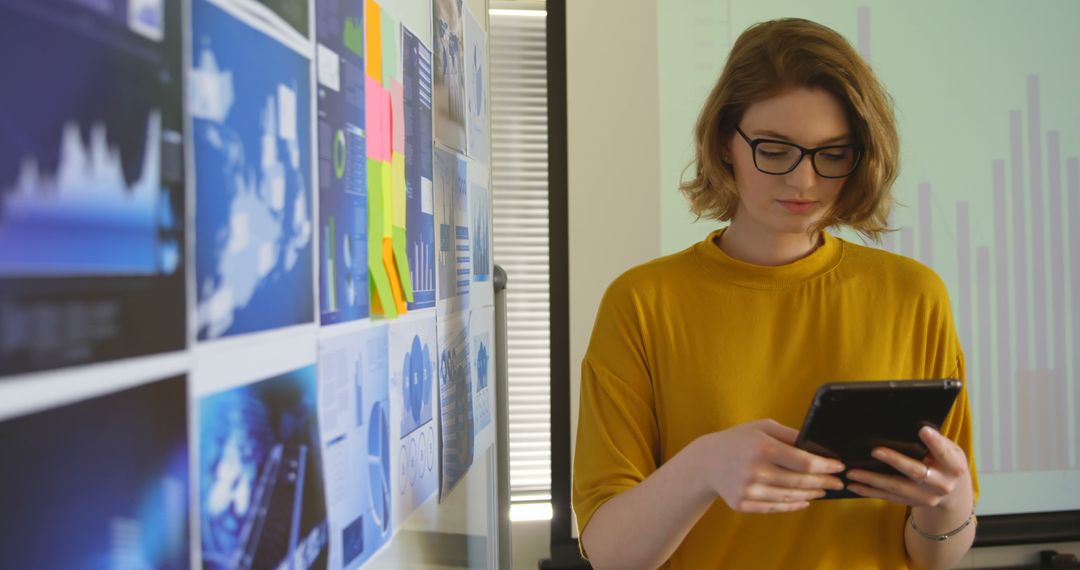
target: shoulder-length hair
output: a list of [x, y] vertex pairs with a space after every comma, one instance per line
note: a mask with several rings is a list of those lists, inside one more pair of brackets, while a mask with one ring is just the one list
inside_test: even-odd
[[828, 27], [803, 19], [780, 19], [752, 25], [738, 37], [721, 74], [706, 101], [696, 124], [695, 135], [696, 157], [687, 169], [692, 169], [693, 177], [680, 183], [680, 189], [690, 201], [691, 210], [697, 217], [727, 221], [733, 218], [739, 202], [732, 166], [721, 158], [747, 108], [753, 104], [795, 88], [821, 88], [835, 96], [842, 104], [857, 143], [864, 147], [862, 158], [856, 170], [846, 180], [833, 208], [811, 231], [845, 224], [873, 241], [880, 242], [881, 235], [889, 230], [888, 215], [893, 203], [891, 189], [899, 171], [899, 143], [891, 99], [868, 65], [842, 36]]

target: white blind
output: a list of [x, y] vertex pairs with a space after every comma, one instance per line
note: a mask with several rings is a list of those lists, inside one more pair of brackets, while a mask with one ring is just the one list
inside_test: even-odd
[[550, 364], [547, 92], [545, 12], [541, 9], [520, 9], [521, 3], [500, 3], [517, 9], [492, 9], [490, 13], [492, 170], [494, 260], [508, 273], [507, 306], [510, 486], [512, 501], [550, 501], [551, 467], [550, 425]]

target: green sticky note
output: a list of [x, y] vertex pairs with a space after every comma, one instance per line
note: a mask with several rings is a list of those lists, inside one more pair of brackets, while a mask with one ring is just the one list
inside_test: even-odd
[[371, 297], [373, 301], [377, 296], [386, 318], [394, 318], [398, 316], [392, 292], [389, 276], [382, 262], [383, 222], [387, 204], [384, 199], [385, 194], [382, 189], [384, 176], [383, 162], [368, 157], [367, 162], [368, 201], [368, 264], [371, 286]]
[[398, 23], [384, 11], [381, 20], [382, 58], [382, 80], [385, 87], [389, 88], [391, 79], [401, 79], [399, 74], [400, 64], [399, 65], [400, 56], [398, 45], [399, 38]]

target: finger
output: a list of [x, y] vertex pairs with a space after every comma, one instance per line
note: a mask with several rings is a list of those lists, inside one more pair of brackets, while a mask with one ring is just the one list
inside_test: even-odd
[[905, 477], [887, 475], [861, 470], [852, 470], [847, 473], [848, 480], [856, 482], [848, 485], [849, 490], [853, 484], [860, 484], [864, 486], [871, 487], [885, 493], [904, 498], [904, 503], [927, 504], [932, 503], [935, 497], [932, 490]]
[[761, 421], [761, 428], [764, 433], [788, 445], [794, 445], [797, 439], [798, 431], [792, 428], [770, 419], [766, 419]]
[[909, 498], [894, 494], [881, 489], [858, 483], [850, 483], [847, 488], [851, 492], [864, 497], [880, 499], [895, 503], [911, 506], [919, 506], [922, 504]]
[[962, 449], [951, 440], [932, 427], [926, 426], [919, 431], [919, 437], [927, 446], [936, 466], [948, 472], [958, 473], [964, 470], [967, 465], [966, 456]]
[[841, 462], [804, 451], [779, 442], [778, 445], [772, 447], [769, 451], [768, 457], [775, 464], [790, 470], [802, 473], [823, 474], [841, 473], [846, 467]]
[[812, 489], [812, 490], [777, 487], [769, 485], [758, 484], [747, 488], [744, 495], [747, 500], [767, 502], [790, 503], [794, 502], [799, 503], [817, 499], [823, 497], [826, 493], [821, 489]]
[[810, 503], [806, 502], [785, 503], [779, 502], [748, 500], [741, 501], [734, 507], [736, 511], [751, 513], [771, 513], [794, 512], [808, 507]]
[[777, 487], [795, 489], [823, 489], [842, 490], [844, 485], [841, 479], [832, 475], [801, 473], [774, 466], [774, 468], [765, 470], [758, 475], [758, 481], [767, 484]]
[[896, 469], [909, 478], [918, 483], [926, 483], [927, 464], [922, 461], [916, 460], [908, 456], [888, 448], [875, 448], [871, 455], [876, 459]]

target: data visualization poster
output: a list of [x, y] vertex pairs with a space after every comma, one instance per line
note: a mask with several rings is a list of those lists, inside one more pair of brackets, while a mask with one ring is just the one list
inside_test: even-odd
[[264, 27], [254, 27], [237, 9], [228, 11], [206, 0], [192, 1], [192, 35], [189, 109], [193, 124], [196, 203], [196, 288], [198, 307], [198, 338], [204, 340], [309, 322], [313, 319], [312, 250], [312, 199], [309, 58]]
[[435, 216], [437, 227], [437, 264], [438, 272], [437, 285], [439, 313], [452, 314], [468, 309], [472, 265], [469, 233], [467, 184], [467, 161], [464, 156], [436, 146], [434, 154], [434, 168]]
[[5, 80], [0, 95], [0, 289], [0, 375], [39, 370], [183, 349], [186, 335], [185, 268], [184, 132], [182, 116], [181, 10], [179, 2], [145, 2], [142, 10], [125, 13], [95, 9], [92, 3], [0, 0], [0, 74]]
[[308, 367], [201, 398], [198, 403], [199, 471], [199, 499], [203, 568], [210, 570], [226, 570], [246, 566], [254, 568], [327, 568], [329, 532], [317, 411], [315, 366]]
[[465, 61], [463, 29], [463, 2], [459, 0], [433, 0], [434, 46], [434, 79], [433, 83], [435, 124], [435, 140], [448, 147], [462, 152], [466, 151], [466, 110]]
[[319, 353], [320, 424], [325, 465], [331, 540], [330, 568], [355, 569], [372, 556], [392, 535], [391, 450], [389, 384], [389, 338], [387, 325], [378, 325], [320, 342]]
[[417, 312], [395, 322], [390, 328], [390, 391], [392, 440], [393, 500], [394, 525], [400, 523], [419, 506], [437, 493], [439, 473], [436, 411], [437, 370], [436, 317]]
[[491, 195], [489, 191], [489, 178], [487, 165], [474, 160], [470, 160], [467, 174], [469, 190], [468, 196], [469, 204], [468, 215], [471, 227], [471, 266], [470, 307], [475, 308], [494, 306], [494, 288], [493, 279], [494, 267], [492, 255], [492, 230]]
[[488, 77], [487, 35], [471, 11], [465, 9], [464, 31], [465, 35], [465, 81], [467, 97], [467, 125], [468, 129], [467, 146], [467, 154], [472, 158], [486, 164], [490, 162], [490, 141], [488, 121], [489, 114]]
[[471, 376], [473, 429], [475, 434], [474, 458], [479, 458], [495, 441], [495, 426], [493, 420], [496, 408], [495, 385], [495, 353], [494, 306], [470, 310], [468, 331], [470, 338], [470, 372]]
[[154, 568], [166, 570], [189, 570], [189, 484], [187, 385], [185, 377], [174, 377], [0, 423], [0, 447], [5, 453], [0, 465], [0, 511], [6, 521], [0, 538], [0, 559], [4, 568]]
[[440, 500], [444, 499], [458, 483], [472, 465], [475, 439], [471, 369], [470, 335], [468, 313], [464, 312], [444, 318], [438, 322], [439, 348], [439, 360], [438, 364], [440, 425], [439, 449], [441, 462], [440, 491]]
[[321, 321], [323, 325], [364, 318], [369, 315], [368, 271], [367, 182], [364, 122], [365, 111], [364, 76], [363, 2], [355, 0], [316, 0], [317, 44], [316, 50], [317, 70], [318, 123], [319, 245], [320, 258], [319, 291]]
[[405, 174], [407, 209], [406, 220], [408, 257], [414, 300], [407, 305], [409, 310], [434, 307], [436, 303], [435, 241], [432, 148], [432, 54], [415, 35], [406, 28], [402, 27], [403, 86], [404, 121]]

